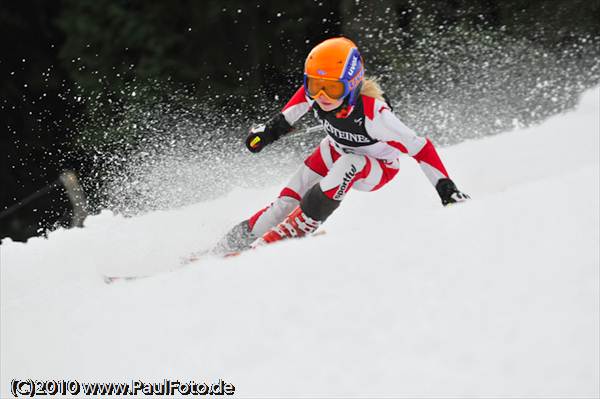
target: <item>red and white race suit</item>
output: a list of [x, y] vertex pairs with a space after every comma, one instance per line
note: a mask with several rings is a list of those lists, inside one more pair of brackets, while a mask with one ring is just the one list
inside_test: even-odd
[[313, 152], [298, 169], [273, 203], [253, 215], [248, 221], [251, 231], [258, 237], [280, 222], [297, 206], [307, 190], [318, 183], [323, 192], [331, 199], [342, 200], [351, 187], [363, 191], [375, 191], [391, 180], [398, 172], [400, 156], [404, 153], [413, 157], [419, 164], [426, 176], [434, 186], [441, 179], [449, 176], [433, 145], [428, 139], [418, 136], [397, 118], [385, 101], [371, 97], [361, 95], [354, 107], [346, 108], [340, 112], [324, 112], [305, 92], [302, 86], [289, 101], [281, 111], [288, 123], [292, 125], [312, 109], [316, 117], [322, 124], [327, 135]]

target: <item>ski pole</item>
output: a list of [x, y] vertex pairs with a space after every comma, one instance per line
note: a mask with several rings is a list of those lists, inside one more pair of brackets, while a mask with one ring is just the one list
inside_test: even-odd
[[306, 134], [313, 133], [315, 132], [324, 130], [324, 129], [323, 125], [317, 125], [305, 129], [301, 131], [296, 131], [298, 132], [293, 133], [294, 135], [301, 134]]
[[[324, 130], [324, 127], [321, 125], [317, 125], [301, 130], [297, 130], [290, 133], [285, 136], [292, 136], [308, 134]], [[259, 136], [257, 136], [251, 140], [250, 145], [253, 148], [260, 143], [261, 139]]]

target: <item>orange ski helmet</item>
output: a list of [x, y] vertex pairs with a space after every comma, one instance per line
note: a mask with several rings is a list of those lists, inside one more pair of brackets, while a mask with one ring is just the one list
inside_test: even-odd
[[363, 60], [356, 45], [349, 39], [342, 37], [336, 37], [324, 41], [313, 48], [307, 57], [304, 70], [304, 84], [305, 92], [312, 98], [316, 98], [322, 93], [333, 100], [338, 100], [347, 97], [348, 105], [354, 105], [359, 95], [364, 73]]

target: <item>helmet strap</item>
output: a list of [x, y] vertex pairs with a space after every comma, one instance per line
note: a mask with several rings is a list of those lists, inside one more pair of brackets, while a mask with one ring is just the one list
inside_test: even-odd
[[362, 88], [363, 82], [361, 81], [356, 88], [349, 93], [344, 100], [345, 103], [346, 101], [349, 105], [353, 106], [355, 105], [360, 94]]

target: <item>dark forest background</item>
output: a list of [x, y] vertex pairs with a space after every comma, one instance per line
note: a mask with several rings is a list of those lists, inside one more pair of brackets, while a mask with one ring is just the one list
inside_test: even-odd
[[[420, 62], [413, 50], [420, 45], [418, 39], [433, 29], [447, 30], [468, 29], [483, 37], [496, 34], [531, 41], [540, 47], [556, 53], [575, 42], [595, 41], [600, 35], [600, 1], [559, 0], [549, 1], [479, 0], [430, 1], [406, 0], [356, 1], [352, 0], [323, 1], [301, 0], [285, 3], [273, 0], [253, 2], [238, 0], [215, 1], [32, 0], [0, 2], [0, 123], [0, 236], [22, 241], [55, 225], [68, 225], [72, 211], [69, 202], [60, 186], [53, 186], [62, 171], [69, 169], [79, 173], [91, 199], [110, 157], [105, 154], [126, 154], [139, 140], [134, 130], [118, 128], [109, 141], [106, 136], [108, 129], [115, 128], [132, 102], [150, 104], [170, 101], [182, 110], [187, 105], [176, 102], [208, 103], [229, 120], [239, 118], [240, 130], [229, 134], [240, 136], [247, 122], [276, 109], [299, 85], [305, 55], [319, 41], [335, 35], [347, 35], [356, 40], [368, 56], [370, 48], [366, 43], [381, 42], [388, 58], [379, 60], [398, 71]], [[269, 105], [263, 99], [282, 99]], [[413, 86], [422, 84], [417, 75]], [[30, 198], [22, 207], [17, 204]]]

